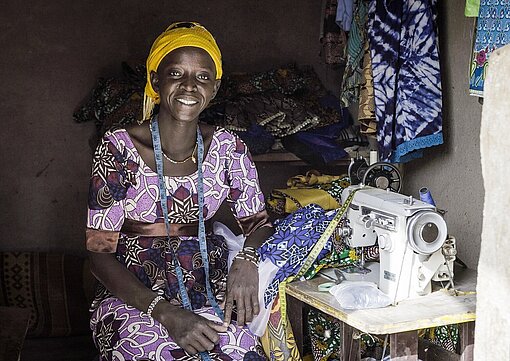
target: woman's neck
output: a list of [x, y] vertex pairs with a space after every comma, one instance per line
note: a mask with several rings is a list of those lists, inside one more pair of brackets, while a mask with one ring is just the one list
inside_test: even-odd
[[198, 121], [192, 122], [181, 122], [170, 120], [164, 117], [158, 117], [158, 123], [162, 147], [164, 152], [169, 156], [173, 156], [178, 159], [182, 159], [187, 157], [195, 146], [197, 138], [196, 139]]

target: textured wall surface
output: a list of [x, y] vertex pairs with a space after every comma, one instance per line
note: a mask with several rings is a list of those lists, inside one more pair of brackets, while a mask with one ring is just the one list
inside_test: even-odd
[[443, 119], [445, 144], [426, 151], [424, 158], [412, 161], [404, 167], [404, 192], [418, 196], [418, 190], [424, 186], [429, 188], [438, 207], [447, 210], [446, 219], [449, 232], [457, 238], [458, 256], [471, 268], [476, 268], [479, 256], [484, 192], [481, 173], [479, 146], [479, 137], [481, 113], [482, 108], [477, 97], [473, 97], [468, 94], [469, 82], [469, 71], [473, 32], [475, 27], [473, 19], [463, 17], [465, 1], [440, 1], [440, 51], [442, 71], [443, 101]]
[[[82, 253], [91, 152], [88, 143], [95, 130], [94, 124], [76, 124], [72, 118], [73, 111], [87, 97], [99, 76], [108, 77], [120, 73], [122, 60], [133, 64], [144, 61], [153, 39], [173, 21], [192, 20], [204, 23], [216, 37], [223, 52], [226, 71], [263, 71], [292, 62], [302, 64], [321, 64], [319, 39], [321, 11], [320, 1], [298, 0], [271, 1], [267, 0], [241, 2], [232, 0], [214, 1], [205, 0], [153, 1], [123, 0], [97, 1], [30, 0], [23, 2], [9, 0], [3, 3], [0, 15], [0, 77], [0, 123], [2, 127], [0, 146], [0, 160], [2, 167], [0, 198], [2, 213], [0, 217], [1, 249], [61, 249]], [[334, 81], [335, 74], [331, 69], [318, 65], [316, 69], [326, 81]]]
[[508, 256], [510, 252], [510, 224], [508, 220], [508, 211], [510, 207], [510, 191], [509, 187], [510, 169], [502, 164], [502, 155], [510, 154], [510, 142], [507, 137], [510, 132], [510, 109], [508, 105], [508, 95], [510, 91], [510, 44], [490, 54], [487, 79], [484, 88], [484, 107], [482, 117], [480, 140], [482, 173], [486, 191], [483, 213], [484, 217], [477, 285], [477, 316], [475, 332], [475, 361], [510, 360], [510, 312], [508, 308], [510, 301], [510, 269], [508, 265]]

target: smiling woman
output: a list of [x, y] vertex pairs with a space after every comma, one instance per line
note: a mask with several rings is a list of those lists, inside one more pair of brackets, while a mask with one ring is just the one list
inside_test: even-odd
[[[258, 295], [258, 248], [272, 232], [259, 183], [257, 171], [246, 146], [238, 137], [222, 128], [199, 123], [198, 117], [219, 90], [222, 74], [221, 53], [212, 35], [198, 23], [179, 23], [171, 25], [154, 43], [148, 56], [143, 118], [139, 123], [107, 132], [96, 150], [90, 186], [87, 231], [87, 246], [90, 255], [92, 272], [101, 283], [92, 306], [91, 328], [102, 360], [169, 360], [180, 359], [265, 360], [258, 338], [243, 326], [259, 312]], [[225, 239], [206, 230], [206, 221], [211, 219], [225, 199], [229, 204], [246, 239], [244, 247], [227, 270], [228, 251]], [[156, 103], [160, 105], [157, 114], [153, 114]]]
[[171, 118], [171, 121], [178, 122], [190, 122], [197, 121], [199, 115], [205, 108], [210, 101], [216, 94], [220, 86], [221, 80], [215, 78], [215, 66], [212, 59], [205, 50], [199, 48], [189, 47], [185, 47], [174, 50], [165, 57], [158, 67], [157, 72], [151, 71], [150, 76], [152, 87], [159, 95], [159, 118], [166, 116]]

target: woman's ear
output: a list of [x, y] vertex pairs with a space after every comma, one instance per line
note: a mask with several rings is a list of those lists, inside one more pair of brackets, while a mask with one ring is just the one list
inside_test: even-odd
[[221, 79], [217, 79], [215, 82], [213, 92], [211, 99], [211, 100], [214, 99], [220, 87], [221, 83]]
[[159, 94], [159, 79], [158, 75], [155, 71], [151, 71], [150, 76], [151, 85], [154, 91]]

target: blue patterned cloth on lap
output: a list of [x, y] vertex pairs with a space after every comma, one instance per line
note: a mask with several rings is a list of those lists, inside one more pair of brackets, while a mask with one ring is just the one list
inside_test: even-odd
[[376, 118], [378, 123], [377, 138], [382, 161], [405, 162], [422, 156], [422, 149], [443, 143], [442, 128], [442, 115], [441, 82], [436, 21], [437, 15], [436, 0], [370, 0], [368, 31], [371, 52], [376, 112]]
[[[275, 229], [274, 233], [259, 249], [260, 256], [262, 261], [268, 260], [279, 268], [273, 280], [266, 289], [264, 296], [264, 303], [266, 307], [274, 300], [278, 293], [278, 287], [280, 282], [284, 281], [287, 277], [296, 275], [320, 237], [336, 214], [336, 210], [326, 211], [316, 204], [309, 204], [284, 218], [276, 221], [274, 225]], [[315, 262], [317, 262], [326, 256], [332, 250], [332, 241], [330, 236], [325, 246], [320, 252]]]

